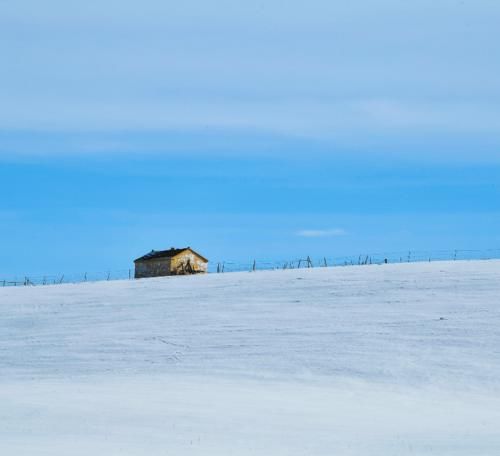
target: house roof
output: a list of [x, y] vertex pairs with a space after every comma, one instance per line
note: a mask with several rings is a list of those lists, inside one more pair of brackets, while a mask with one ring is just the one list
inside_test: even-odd
[[152, 250], [147, 254], [134, 260], [134, 262], [146, 261], [154, 259], [167, 258], [171, 258], [176, 256], [184, 251], [189, 250], [198, 256], [205, 261], [208, 262], [208, 259], [207, 259], [193, 250], [189, 247], [184, 248], [173, 248], [166, 250], [158, 251]]

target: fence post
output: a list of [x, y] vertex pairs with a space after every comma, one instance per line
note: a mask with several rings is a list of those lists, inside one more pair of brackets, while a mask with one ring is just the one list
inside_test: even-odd
[[308, 268], [312, 268], [313, 267], [312, 262], [309, 256], [308, 255], [307, 260]]

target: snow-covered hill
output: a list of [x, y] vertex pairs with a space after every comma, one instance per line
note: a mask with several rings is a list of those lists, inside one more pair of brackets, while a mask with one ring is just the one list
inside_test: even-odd
[[291, 270], [17, 288], [0, 288], [0, 454], [14, 455], [184, 455], [303, 455], [500, 454], [500, 261], [496, 261], [450, 262]]

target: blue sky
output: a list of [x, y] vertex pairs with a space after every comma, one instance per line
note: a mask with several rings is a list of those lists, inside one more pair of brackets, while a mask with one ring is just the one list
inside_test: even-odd
[[164, 1], [37, 2], [20, 0], [15, 2], [0, 1], [0, 50], [3, 56], [0, 84], [0, 275], [128, 268], [132, 259], [153, 248], [192, 245], [212, 259], [287, 259], [306, 255], [327, 256], [412, 249], [500, 248], [500, 53], [498, 49], [500, 8], [496, 1], [296, 1], [236, 2]]

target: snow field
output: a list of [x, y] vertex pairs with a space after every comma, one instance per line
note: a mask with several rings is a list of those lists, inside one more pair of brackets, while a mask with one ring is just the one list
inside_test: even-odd
[[0, 289], [0, 454], [33, 455], [116, 455], [169, 454], [222, 455], [373, 455], [429, 454], [500, 455], [500, 261], [450, 262], [240, 273], [113, 282]]

